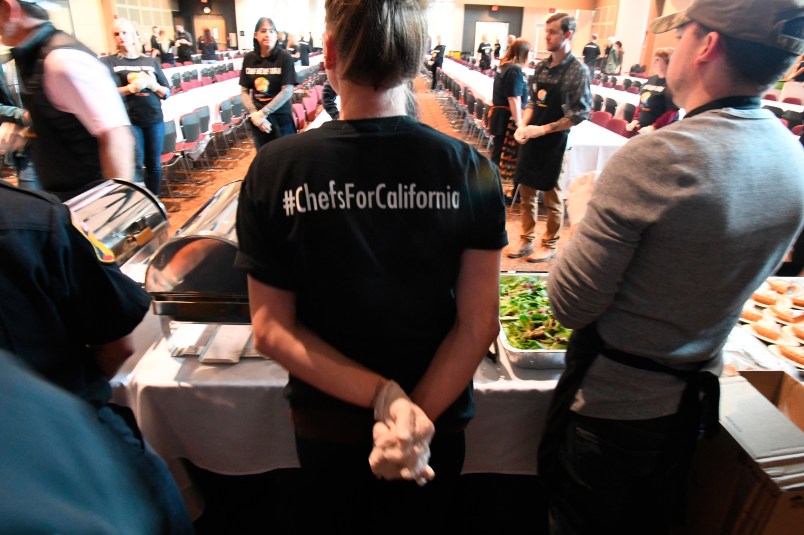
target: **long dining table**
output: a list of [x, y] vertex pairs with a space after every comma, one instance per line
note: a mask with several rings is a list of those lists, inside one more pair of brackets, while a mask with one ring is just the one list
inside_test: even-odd
[[[128, 366], [115, 380], [117, 399], [124, 400], [133, 410], [144, 436], [159, 455], [166, 461], [178, 484], [194, 518], [203, 512], [204, 499], [187, 470], [186, 461], [213, 473], [232, 476], [260, 474], [276, 470], [298, 468], [292, 425], [284, 389], [288, 376], [286, 370], [273, 360], [261, 357], [242, 358], [235, 364], [208, 364], [192, 357], [172, 357], [166, 339], [160, 336], [157, 317], [150, 313], [143, 322], [151, 325], [135, 340], [142, 349], [135, 364]], [[466, 429], [466, 455], [463, 474], [499, 474], [519, 476], [537, 476], [537, 451], [549, 404], [562, 369], [523, 368], [513, 364], [502, 344], [498, 342], [495, 358], [483, 358], [473, 377], [476, 414]], [[797, 372], [771, 355], [764, 344], [738, 325], [732, 332], [724, 350], [726, 361], [738, 363], [748, 355], [768, 369], [781, 369], [796, 377]], [[250, 332], [250, 325], [221, 325], [208, 352], [230, 352], [231, 340], [244, 340]], [[205, 325], [190, 325], [189, 328], [204, 329]]]

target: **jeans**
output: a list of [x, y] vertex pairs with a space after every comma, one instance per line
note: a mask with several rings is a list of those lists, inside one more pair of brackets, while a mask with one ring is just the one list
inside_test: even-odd
[[150, 125], [132, 125], [132, 132], [135, 138], [135, 182], [143, 182], [143, 166], [145, 167], [144, 182], [147, 189], [158, 196], [162, 178], [161, 158], [164, 136], [164, 123], [160, 122]]
[[14, 155], [14, 162], [17, 169], [18, 185], [19, 188], [27, 190], [42, 190], [33, 162], [27, 154], [21, 155]]
[[558, 465], [546, 482], [549, 495], [552, 532], [560, 534], [613, 533], [623, 534], [666, 533], [673, 522], [683, 522], [681, 507], [684, 502], [684, 491], [696, 437], [685, 431], [678, 415], [642, 420], [626, 421], [591, 418], [572, 413], [565, 429], [564, 438], [558, 451]]

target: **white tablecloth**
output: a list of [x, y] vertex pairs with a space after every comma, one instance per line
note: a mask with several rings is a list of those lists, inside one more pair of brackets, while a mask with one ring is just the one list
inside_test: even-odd
[[566, 153], [566, 168], [560, 179], [561, 188], [564, 193], [568, 191], [569, 185], [574, 178], [591, 171], [601, 171], [610, 157], [627, 142], [626, 138], [596, 124], [589, 121], [584, 121], [570, 129], [568, 144], [568, 149]]
[[[180, 461], [185, 458], [201, 468], [225, 475], [245, 475], [298, 466], [288, 404], [283, 395], [288, 374], [276, 362], [259, 358], [244, 359], [233, 365], [204, 365], [194, 358], [170, 358], [165, 341], [161, 341], [142, 358], [128, 378], [128, 399], [146, 439], [168, 464], [181, 488], [192, 514], [199, 515], [203, 507]], [[467, 445], [464, 473], [536, 474], [537, 448], [551, 395], [561, 370], [529, 370], [512, 367], [504, 356], [498, 364], [484, 358], [474, 377], [477, 414], [467, 428]]]

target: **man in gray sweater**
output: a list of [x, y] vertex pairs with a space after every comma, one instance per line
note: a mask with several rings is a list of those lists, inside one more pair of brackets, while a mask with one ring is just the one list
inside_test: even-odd
[[677, 103], [687, 111], [685, 118], [647, 138], [634, 138], [610, 160], [600, 176], [584, 219], [550, 274], [549, 293], [556, 318], [575, 330], [567, 355], [567, 368], [556, 390], [539, 453], [539, 469], [548, 485], [552, 520], [561, 533], [665, 533], [683, 494], [684, 479], [700, 432], [716, 429], [721, 350], [747, 298], [776, 268], [804, 222], [804, 155], [797, 141], [769, 111], [760, 108], [760, 96], [804, 50], [804, 2], [800, 0], [695, 0], [687, 10], [655, 20], [651, 27], [654, 34], [674, 30], [679, 40], [666, 78]]

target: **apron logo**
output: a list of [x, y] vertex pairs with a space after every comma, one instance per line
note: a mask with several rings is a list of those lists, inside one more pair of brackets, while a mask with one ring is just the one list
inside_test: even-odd
[[115, 254], [90, 231], [77, 221], [75, 215], [71, 213], [71, 221], [73, 225], [79, 232], [92, 246], [98, 260], [103, 263], [110, 264], [115, 262]]
[[254, 80], [254, 84], [255, 90], [261, 93], [266, 93], [268, 90], [270, 85], [268, 79], [264, 77], [259, 77]]

